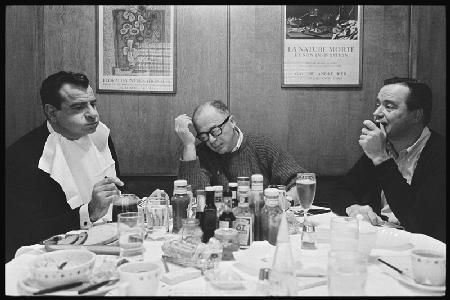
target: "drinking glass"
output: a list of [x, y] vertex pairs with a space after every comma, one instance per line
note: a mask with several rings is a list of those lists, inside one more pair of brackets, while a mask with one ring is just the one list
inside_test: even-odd
[[145, 231], [144, 222], [144, 215], [140, 212], [128, 212], [124, 213], [120, 213], [118, 216], [118, 222], [117, 220], [118, 228], [119, 241], [120, 253], [120, 257], [125, 258], [130, 261], [139, 261], [143, 260], [143, 254], [144, 250], [143, 243]]
[[358, 219], [351, 217], [336, 216], [331, 218], [330, 225], [330, 251], [346, 250], [349, 251], [357, 251], [359, 242], [359, 226]]
[[128, 212], [138, 212], [138, 205], [139, 199], [136, 195], [132, 194], [121, 194], [120, 196], [116, 198], [113, 202], [112, 213], [112, 220], [113, 222], [117, 222], [117, 218], [118, 214]]
[[150, 237], [157, 238], [166, 235], [167, 231], [169, 216], [168, 207], [164, 198], [159, 200], [150, 200], [147, 202], [147, 206], [145, 211], [146, 215], [147, 225], [147, 231]]
[[365, 295], [364, 291], [367, 278], [367, 256], [357, 251], [330, 251], [328, 257], [328, 286], [329, 296], [361, 296]]
[[299, 200], [304, 212], [304, 222], [306, 225], [307, 217], [307, 212], [310, 208], [314, 200], [316, 188], [316, 177], [315, 173], [297, 173], [296, 186]]

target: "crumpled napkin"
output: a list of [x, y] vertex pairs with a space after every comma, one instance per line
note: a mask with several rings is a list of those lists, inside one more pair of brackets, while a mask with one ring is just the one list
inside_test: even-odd
[[156, 200], [165, 199], [166, 201], [170, 201], [170, 199], [168, 195], [168, 193], [163, 190], [159, 189], [157, 189], [151, 193], [148, 197], [143, 197], [139, 203], [138, 204], [139, 206], [144, 207], [146, 206], [148, 200]]

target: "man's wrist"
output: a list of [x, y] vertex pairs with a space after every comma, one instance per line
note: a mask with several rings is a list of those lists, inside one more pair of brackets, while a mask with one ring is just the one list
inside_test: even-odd
[[182, 157], [183, 161], [189, 161], [196, 160], [197, 157], [196, 152], [195, 144], [189, 144], [184, 146], [183, 155]]
[[373, 164], [376, 166], [387, 160], [391, 159], [390, 158], [387, 154], [383, 154], [383, 155], [375, 157], [372, 160]]

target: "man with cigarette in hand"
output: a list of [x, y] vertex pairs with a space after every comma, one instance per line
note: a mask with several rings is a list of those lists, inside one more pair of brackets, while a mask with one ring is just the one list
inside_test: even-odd
[[364, 153], [347, 174], [337, 183], [330, 207], [336, 214], [354, 216], [369, 221], [374, 225], [380, 225], [387, 221], [391, 224], [398, 224], [411, 232], [425, 234], [445, 242], [446, 217], [445, 212], [445, 195], [446, 171], [445, 138], [427, 127], [430, 120], [432, 101], [431, 90], [427, 85], [408, 78], [393, 78], [385, 81], [377, 96], [373, 121], [367, 120], [363, 121], [359, 143]]
[[87, 229], [95, 222], [111, 214], [111, 203], [119, 194], [118, 186], [125, 185], [119, 178], [119, 166], [109, 128], [100, 121], [97, 109], [97, 100], [85, 74], [62, 71], [49, 76], [43, 81], [40, 91], [43, 109], [46, 119], [43, 124], [22, 137], [8, 148], [6, 154], [6, 230], [5, 261], [11, 259], [19, 246], [34, 244], [53, 235], [79, 229]]

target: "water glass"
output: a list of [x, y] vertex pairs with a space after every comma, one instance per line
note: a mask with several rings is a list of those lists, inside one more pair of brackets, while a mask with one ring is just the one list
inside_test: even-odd
[[140, 212], [128, 212], [119, 214], [117, 223], [118, 225], [119, 245], [120, 249], [120, 257], [126, 259], [130, 261], [139, 261], [143, 260], [143, 254], [144, 250], [143, 243], [145, 233], [144, 220], [144, 215]]
[[337, 216], [331, 218], [330, 231], [330, 251], [344, 250], [351, 251], [357, 251], [359, 243], [359, 226], [358, 219], [351, 217], [345, 217]]
[[368, 260], [367, 256], [357, 251], [330, 251], [328, 257], [328, 286], [329, 296], [365, 296], [365, 288], [367, 277], [367, 266]]
[[169, 219], [169, 214], [168, 207], [166, 204], [166, 200], [149, 200], [147, 203], [146, 209], [145, 211], [147, 223], [146, 229], [149, 236], [154, 238], [164, 236], [167, 232], [168, 225]]
[[376, 243], [377, 239], [378, 232], [378, 228], [365, 221], [359, 221], [359, 234], [358, 251], [366, 255], [370, 255], [371, 251], [374, 247]]

